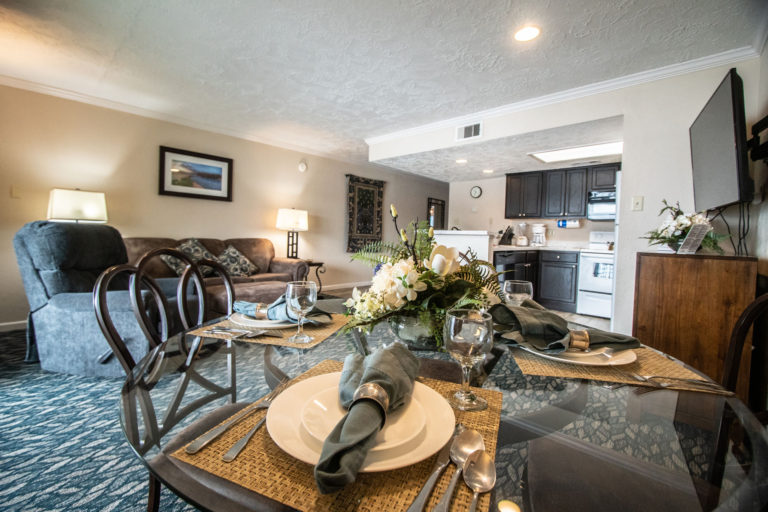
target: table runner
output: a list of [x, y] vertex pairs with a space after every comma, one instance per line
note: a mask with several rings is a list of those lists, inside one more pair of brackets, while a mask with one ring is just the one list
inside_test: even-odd
[[[642, 375], [657, 375], [661, 376], [696, 379], [704, 381], [704, 378], [654, 350], [645, 347], [633, 349], [637, 355], [637, 360], [630, 364], [618, 366], [587, 366], [564, 363], [546, 359], [520, 349], [512, 348], [511, 351], [516, 363], [524, 374], [531, 375], [585, 379], [620, 383], [657, 388], [659, 381], [649, 382], [642, 382], [632, 377], [631, 373]], [[667, 389], [681, 390], [702, 391], [702, 387], [681, 382], [663, 381], [670, 384]], [[717, 394], [730, 394], [729, 392], [713, 390]]]
[[[177, 459], [297, 509], [307, 511], [403, 511], [411, 504], [429, 475], [437, 455], [414, 465], [391, 471], [359, 474], [356, 482], [339, 492], [329, 495], [321, 495], [316, 488], [312, 465], [301, 462], [282, 451], [271, 439], [265, 426], [260, 429], [235, 461], [228, 464], [221, 461], [221, 457], [235, 441], [241, 438], [265, 413], [255, 413], [242, 421], [195, 455], [186, 454], [183, 447], [171, 455]], [[487, 450], [494, 459], [501, 411], [502, 393], [492, 390], [473, 388], [473, 392], [489, 401], [488, 410], [480, 412], [455, 411], [457, 421], [482, 433]], [[325, 360], [295, 379], [297, 381], [322, 374], [342, 371], [342, 362]], [[466, 485], [459, 484], [450, 510], [459, 511], [468, 510], [473, 495]], [[426, 509], [434, 507], [445, 489], [456, 467], [452, 463], [436, 485]], [[419, 381], [446, 396], [459, 388], [458, 384], [432, 379], [418, 378]], [[490, 507], [490, 493], [484, 493], [479, 501], [478, 510], [485, 511]]]
[[[265, 336], [261, 336], [253, 338], [238, 338], [238, 341], [306, 349], [313, 348], [332, 335], [345, 325], [348, 319], [345, 315], [339, 314], [332, 314], [332, 320], [330, 323], [318, 325], [304, 325], [304, 331], [315, 339], [308, 343], [292, 343], [287, 340], [296, 332], [297, 328], [295, 327], [280, 329], [270, 329], [270, 334], [280, 335], [280, 337]], [[205, 331], [216, 328], [225, 327], [237, 329], [257, 331], [259, 328], [251, 328], [240, 325], [226, 319], [214, 324], [205, 326], [189, 332], [188, 335], [201, 336], [223, 339], [229, 339], [234, 337], [226, 334], [203, 334]]]

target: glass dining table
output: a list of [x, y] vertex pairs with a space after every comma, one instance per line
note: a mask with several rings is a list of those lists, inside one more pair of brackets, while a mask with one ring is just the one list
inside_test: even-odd
[[[768, 437], [764, 428], [738, 398], [700, 392], [612, 384], [592, 380], [525, 375], [516, 364], [511, 349], [499, 344], [492, 363], [476, 376], [476, 384], [501, 393], [501, 410], [495, 454], [496, 482], [490, 498], [490, 510], [585, 510], [762, 510], [768, 503]], [[143, 358], [126, 381], [121, 391], [120, 418], [128, 444], [153, 476], [182, 498], [202, 510], [292, 510], [296, 509], [173, 457], [172, 453], [270, 391], [270, 387], [285, 376], [293, 378], [326, 360], [340, 361], [361, 347], [353, 334], [337, 332], [308, 350], [263, 344], [255, 340], [220, 339], [183, 333], [172, 337]], [[456, 378], [460, 372], [447, 353], [418, 350], [424, 372], [430, 377]], [[383, 322], [366, 338], [369, 349], [394, 341], [389, 327]], [[247, 478], [263, 478], [256, 471]]]

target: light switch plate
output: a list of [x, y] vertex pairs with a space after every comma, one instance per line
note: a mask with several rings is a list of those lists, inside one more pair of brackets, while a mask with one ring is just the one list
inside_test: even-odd
[[631, 210], [634, 211], [643, 211], [644, 196], [633, 196], [632, 199], [631, 206]]

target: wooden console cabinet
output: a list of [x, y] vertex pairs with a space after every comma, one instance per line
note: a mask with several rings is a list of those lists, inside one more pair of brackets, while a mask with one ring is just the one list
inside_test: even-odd
[[[743, 310], [756, 298], [757, 258], [708, 255], [683, 255], [659, 253], [637, 253], [637, 259], [633, 327], [633, 335], [646, 345], [656, 348], [683, 361], [719, 382], [722, 378], [723, 368], [732, 329]], [[741, 363], [737, 394], [746, 402], [750, 367], [750, 349], [745, 347]]]

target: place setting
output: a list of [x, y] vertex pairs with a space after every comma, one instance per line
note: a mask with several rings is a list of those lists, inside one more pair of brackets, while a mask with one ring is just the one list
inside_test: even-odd
[[[175, 458], [300, 510], [406, 510], [413, 512], [429, 509], [441, 511], [474, 509], [487, 510], [495, 476], [493, 462], [501, 411], [501, 392], [471, 388], [467, 397], [465, 385], [459, 391], [455, 383], [418, 377], [421, 362], [403, 343], [396, 341], [365, 355], [349, 354], [343, 363], [327, 359], [289, 382], [282, 382], [271, 396], [249, 406], [173, 454]], [[490, 325], [490, 315], [460, 313], [457, 320], [446, 321], [446, 331], [456, 343], [466, 343], [470, 331], [477, 335], [475, 352], [464, 346], [465, 357], [480, 358], [492, 331], [479, 332], [477, 324]], [[470, 410], [462, 410], [447, 400], [459, 396], [477, 401]], [[447, 348], [462, 349], [449, 343]]]
[[332, 335], [346, 323], [344, 315], [328, 313], [316, 307], [317, 289], [314, 281], [297, 281], [286, 284], [286, 292], [270, 304], [241, 301], [236, 301], [233, 306], [234, 312], [226, 319], [213, 324], [190, 331], [188, 335], [201, 336], [299, 348], [312, 348]]
[[532, 291], [521, 281], [506, 281], [504, 288], [506, 303], [493, 305], [489, 310], [493, 320], [497, 339], [513, 349], [512, 354], [518, 366], [524, 374], [557, 377], [585, 379], [666, 389], [694, 391], [726, 395], [732, 395], [718, 384], [708, 380], [679, 364], [671, 358], [643, 345], [634, 337], [593, 328], [573, 329], [564, 318], [540, 305], [531, 299]]

